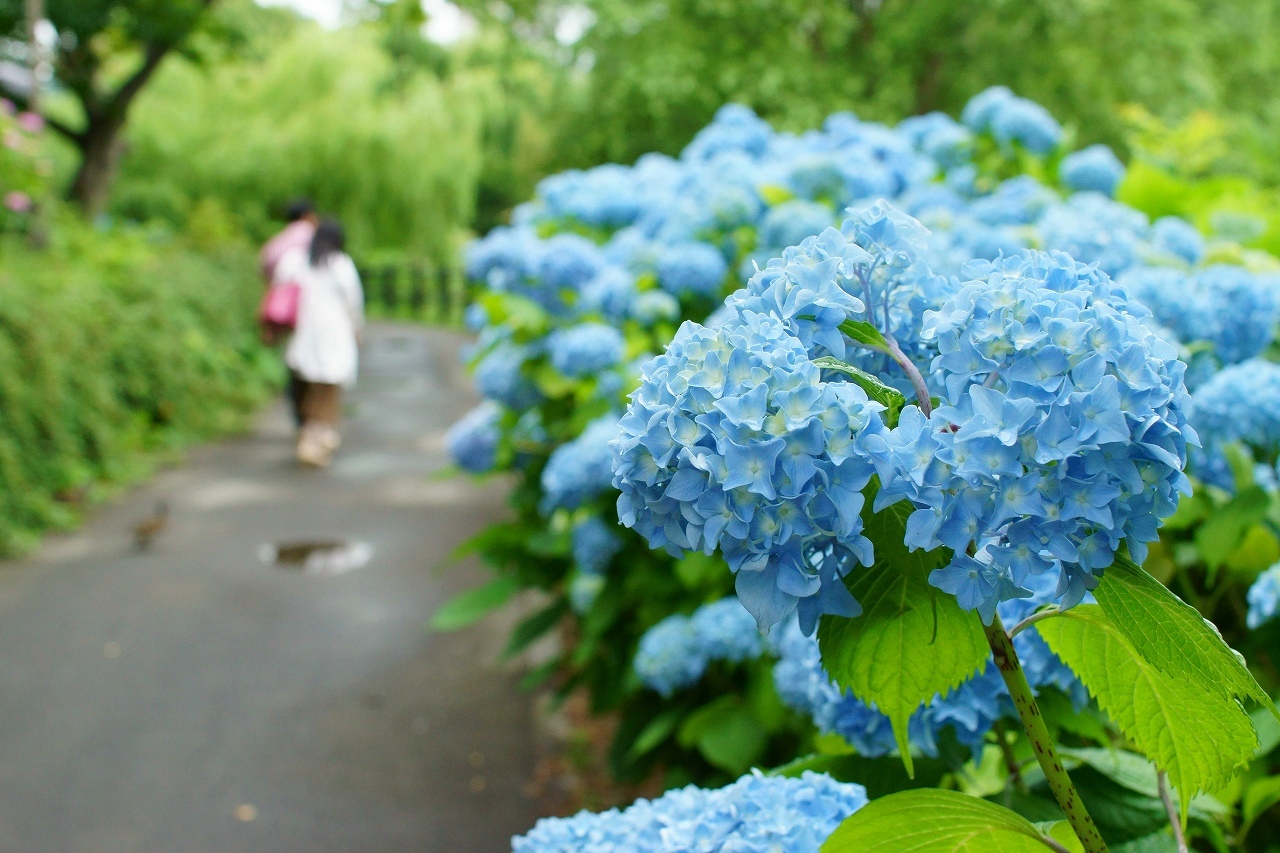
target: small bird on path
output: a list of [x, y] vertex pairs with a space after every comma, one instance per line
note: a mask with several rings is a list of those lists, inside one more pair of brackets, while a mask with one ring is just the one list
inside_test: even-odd
[[157, 502], [151, 515], [143, 519], [134, 526], [135, 545], [138, 551], [144, 551], [149, 548], [154, 538], [167, 527], [169, 515], [169, 504], [163, 499]]

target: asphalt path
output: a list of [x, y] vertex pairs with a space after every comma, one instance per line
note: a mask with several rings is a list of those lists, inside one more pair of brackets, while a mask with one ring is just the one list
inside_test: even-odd
[[[118, 851], [501, 851], [537, 817], [530, 785], [535, 753], [531, 704], [514, 686], [518, 675], [496, 663], [504, 627], [491, 621], [448, 636], [424, 631], [426, 617], [453, 594], [486, 578], [475, 564], [441, 565], [454, 545], [502, 513], [502, 486], [433, 477], [446, 463], [443, 430], [475, 401], [458, 363], [459, 335], [407, 325], [373, 324], [368, 331], [359, 386], [349, 398], [344, 443], [329, 471], [300, 471], [291, 459], [290, 423], [282, 403], [265, 412], [254, 434], [191, 452], [186, 461], [97, 513], [76, 533], [50, 538], [34, 556], [0, 566], [0, 850], [111, 853]], [[263, 562], [264, 544], [333, 538], [357, 544], [368, 562], [308, 571]], [[136, 553], [130, 529], [161, 499], [169, 501], [171, 517], [148, 551]]]

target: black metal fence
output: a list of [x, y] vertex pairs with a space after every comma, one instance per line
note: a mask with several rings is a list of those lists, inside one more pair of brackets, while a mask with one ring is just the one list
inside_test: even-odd
[[365, 297], [366, 311], [370, 316], [410, 319], [436, 324], [459, 325], [469, 297], [469, 290], [461, 270], [445, 266], [437, 267], [425, 262], [409, 261], [361, 263], [359, 267]]

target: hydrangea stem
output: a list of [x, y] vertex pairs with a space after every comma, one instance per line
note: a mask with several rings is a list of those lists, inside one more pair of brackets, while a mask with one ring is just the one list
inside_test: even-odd
[[927, 417], [931, 416], [932, 408], [932, 401], [925, 381], [921, 373], [914, 363], [907, 357], [891, 334], [885, 331], [885, 337], [888, 345], [890, 357], [904, 370], [912, 385], [917, 397], [917, 403], [922, 413]]
[[1035, 754], [1053, 794], [1087, 853], [1106, 853], [1107, 847], [1061, 762], [1009, 636], [997, 614], [984, 630], [996, 664], [1004, 680]]

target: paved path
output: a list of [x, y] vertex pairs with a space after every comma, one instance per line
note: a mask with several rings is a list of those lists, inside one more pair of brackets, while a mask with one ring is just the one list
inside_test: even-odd
[[[292, 464], [288, 422], [282, 404], [267, 412], [254, 435], [194, 452], [188, 462], [99, 513], [74, 535], [52, 538], [33, 558], [0, 567], [0, 850], [111, 853], [118, 851], [500, 851], [536, 817], [527, 789], [534, 759], [530, 703], [514, 687], [515, 675], [494, 665], [503, 638], [498, 626], [484, 625], [453, 635], [428, 635], [422, 623], [448, 596], [486, 577], [474, 564], [443, 570], [438, 564], [456, 543], [502, 511], [502, 489], [428, 478], [445, 463], [442, 432], [473, 400], [457, 361], [458, 335], [384, 323], [371, 327], [360, 386], [350, 400], [345, 444], [329, 472], [300, 471]], [[334, 577], [268, 567], [257, 556], [263, 542], [338, 536], [368, 542], [374, 553], [366, 567]], [[163, 496], [173, 505], [172, 521], [148, 554], [133, 554], [129, 530]]]

